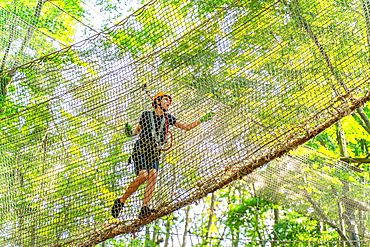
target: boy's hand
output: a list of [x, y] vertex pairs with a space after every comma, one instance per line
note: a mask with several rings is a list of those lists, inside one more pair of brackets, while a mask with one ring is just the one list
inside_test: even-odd
[[211, 120], [213, 116], [215, 113], [214, 112], [210, 112], [205, 115], [199, 120], [201, 123], [204, 122]]
[[127, 137], [132, 137], [133, 133], [132, 129], [132, 125], [131, 125], [128, 123], [126, 123], [125, 126], [125, 133]]

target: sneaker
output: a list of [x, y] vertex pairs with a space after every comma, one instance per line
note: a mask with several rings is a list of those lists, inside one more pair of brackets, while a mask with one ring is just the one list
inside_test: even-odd
[[119, 198], [114, 201], [114, 205], [112, 207], [111, 212], [113, 217], [116, 218], [120, 215], [119, 214], [123, 207], [124, 203], [121, 202]]
[[153, 213], [155, 213], [155, 210], [148, 208], [150, 207], [144, 206], [143, 206], [140, 211], [139, 214], [139, 219], [141, 219], [145, 218], [149, 216]]

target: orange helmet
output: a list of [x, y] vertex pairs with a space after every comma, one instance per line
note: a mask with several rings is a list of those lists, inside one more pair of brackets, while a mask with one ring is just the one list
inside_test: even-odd
[[161, 92], [157, 93], [153, 98], [153, 102], [152, 105], [155, 109], [157, 105], [156, 100], [158, 98], [160, 98], [164, 96], [168, 96], [170, 100], [171, 104], [172, 102], [172, 97], [165, 92]]
[[164, 96], [168, 96], [172, 102], [172, 97], [165, 92], [160, 92], [156, 94], [153, 98], [153, 100], [154, 100], [159, 97]]

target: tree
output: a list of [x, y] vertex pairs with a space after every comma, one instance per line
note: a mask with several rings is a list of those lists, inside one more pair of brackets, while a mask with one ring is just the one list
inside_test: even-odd
[[17, 112], [17, 106], [7, 99], [8, 91], [15, 90], [15, 85], [12, 85], [12, 80], [18, 71], [17, 67], [22, 64], [42, 56], [53, 52], [73, 42], [72, 36], [76, 31], [75, 27], [76, 23], [72, 16], [82, 16], [85, 11], [80, 5], [81, 1], [70, 1], [58, 2], [69, 14], [64, 13], [59, 9], [54, 7], [47, 0], [29, 1], [9, 0], [2, 3], [1, 9], [5, 22], [1, 27], [0, 32], [2, 39], [0, 45], [0, 50], [5, 51], [1, 54], [0, 61], [0, 106], [2, 113], [11, 114]]
[[[108, 204], [131, 175], [127, 166], [129, 139], [121, 136], [114, 121], [118, 119], [133, 122], [143, 105], [131, 104], [131, 93], [136, 92], [149, 81], [160, 78], [161, 83], [155, 85], [156, 90], [165, 85], [174, 89], [174, 93], [187, 96], [180, 104], [186, 111], [181, 112], [183, 118], [197, 117], [214, 102], [227, 117], [227, 121], [220, 121], [215, 129], [207, 131], [202, 138], [212, 145], [195, 147], [190, 141], [193, 136], [202, 134], [200, 130], [179, 139], [178, 149], [167, 156], [163, 165], [176, 167], [166, 170], [169, 177], [176, 168], [178, 176], [171, 180], [164, 181], [157, 196], [167, 205], [194, 194], [193, 188], [211, 188], [218, 170], [206, 174], [200, 164], [222, 164], [237, 153], [243, 158], [278, 149], [280, 142], [289, 141], [288, 133], [300, 123], [309, 121], [311, 117], [315, 117], [314, 127], [331, 115], [311, 116], [326, 107], [333, 91], [339, 96], [356, 85], [343, 83], [343, 76], [361, 78], [365, 65], [358, 59], [349, 71], [347, 58], [356, 59], [362, 56], [361, 35], [347, 35], [348, 25], [356, 34], [364, 23], [352, 27], [355, 17], [349, 16], [331, 1], [324, 3], [311, 0], [304, 4], [298, 0], [281, 2], [271, 5], [273, 1], [247, 1], [243, 7], [229, 1], [187, 1], [180, 5], [176, 0], [146, 8], [146, 12], [131, 17], [125, 26], [119, 26], [78, 47], [43, 58], [30, 69], [25, 67], [18, 69], [19, 78], [9, 73], [4, 82], [4, 115], [17, 113], [18, 109], [41, 104], [38, 109], [10, 119], [2, 140], [7, 149], [2, 152], [4, 157], [20, 167], [8, 172], [15, 180], [5, 186], [22, 189], [8, 194], [8, 198], [15, 195], [23, 200], [17, 207], [17, 216], [5, 216], [13, 223], [12, 229], [31, 221], [20, 216], [22, 207], [31, 213], [34, 208], [43, 208], [46, 215], [51, 215], [41, 229], [32, 228], [35, 233], [26, 242], [31, 243], [48, 236], [59, 242], [81, 234], [81, 228], [92, 229], [106, 220]], [[258, 243], [276, 235], [265, 229], [264, 221], [270, 211], [267, 203], [255, 197], [247, 198], [242, 190], [240, 198], [227, 196], [238, 203], [231, 207], [230, 214], [224, 215], [229, 221], [226, 228], [216, 224], [221, 215], [212, 214], [208, 221], [203, 220], [195, 234], [213, 242], [213, 225], [221, 228], [222, 236], [231, 236], [232, 244], [237, 245], [241, 239], [240, 230]], [[165, 242], [169, 244], [172, 220], [165, 221]], [[22, 104], [13, 101], [22, 90], [29, 94]], [[320, 24], [311, 16], [319, 16], [324, 24], [328, 20], [333, 21], [333, 28]], [[121, 106], [115, 114], [107, 110], [112, 103]], [[39, 193], [44, 185], [53, 192], [44, 196]], [[340, 42], [353, 46], [354, 53], [345, 49]], [[173, 12], [172, 18], [164, 18], [159, 13]], [[239, 126], [247, 120], [250, 127], [247, 131]], [[10, 81], [21, 86], [11, 89]], [[323, 45], [339, 48], [334, 52]], [[235, 214], [243, 215], [241, 219], [235, 219]], [[171, 193], [175, 184], [178, 193]], [[23, 141], [12, 145], [14, 139]], [[156, 238], [159, 234], [159, 228], [155, 228]], [[81, 210], [91, 216], [80, 215]], [[57, 200], [53, 208], [47, 207]], [[135, 217], [132, 209], [128, 215]], [[141, 102], [136, 94], [135, 102]], [[127, 204], [135, 205], [134, 199]], [[247, 22], [251, 29], [244, 28]], [[275, 136], [284, 136], [279, 141]], [[190, 159], [193, 167], [187, 166]], [[260, 80], [269, 82], [261, 85]], [[214, 22], [207, 22], [210, 16]], [[311, 85], [319, 85], [314, 90]]]

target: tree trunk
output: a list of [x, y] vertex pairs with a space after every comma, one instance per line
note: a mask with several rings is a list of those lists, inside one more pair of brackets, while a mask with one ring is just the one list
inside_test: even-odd
[[339, 120], [336, 124], [337, 130], [337, 139], [340, 151], [341, 156], [344, 157], [348, 157], [347, 143], [343, 129], [340, 121]]
[[[368, 118], [362, 108], [358, 108], [357, 111], [360, 116], [366, 127], [366, 130], [370, 130], [370, 122]], [[370, 135], [370, 132], [369, 133]]]
[[[340, 216], [341, 228], [344, 234], [345, 234], [345, 230], [343, 222], [343, 215], [346, 215], [345, 216], [344, 220], [347, 226], [350, 237], [350, 238], [353, 242], [354, 247], [359, 247], [358, 240], [359, 240], [358, 236], [358, 232], [356, 220], [356, 216], [351, 207], [346, 206], [346, 212], [344, 213], [340, 213]], [[337, 128], [337, 139], [340, 150], [341, 156], [348, 157], [348, 153], [346, 143], [347, 143], [343, 129], [339, 120], [336, 124]], [[349, 190], [348, 185], [345, 185], [343, 189], [343, 193], [346, 194]], [[342, 204], [339, 200], [338, 204], [340, 211], [343, 212]]]
[[145, 238], [145, 246], [150, 246], [150, 225], [146, 225]]
[[362, 117], [360, 117], [354, 112], [351, 114], [352, 116], [355, 120], [356, 121], [362, 126], [364, 130], [370, 134], [370, 128], [368, 128], [361, 118]]
[[240, 235], [240, 231], [239, 228], [236, 232], [236, 238], [234, 244], [235, 247], [238, 247], [239, 245]]
[[157, 220], [153, 222], [153, 229], [152, 242], [155, 242], [153, 243], [157, 242], [159, 233], [159, 231], [158, 227], [155, 226], [158, 224], [158, 220]]
[[[361, 247], [360, 246], [358, 231], [358, 225], [357, 227], [358, 220], [356, 216], [355, 209], [354, 211], [353, 205], [347, 204], [349, 203], [344, 202], [344, 203], [346, 210], [344, 213], [345, 217], [345, 222], [347, 226], [348, 229], [348, 233], [352, 242], [353, 246], [357, 247]], [[346, 191], [350, 190], [348, 189], [350, 188], [346, 188]], [[347, 187], [349, 186], [344, 186]]]
[[171, 233], [171, 220], [169, 216], [167, 216], [166, 225], [166, 234], [164, 247], [169, 247], [169, 240]]
[[[24, 40], [23, 41], [20, 50], [17, 52], [16, 57], [20, 56], [28, 46], [30, 41], [32, 37], [34, 32], [34, 28], [30, 26], [27, 31], [27, 33]], [[35, 20], [39, 20], [41, 13], [42, 8], [46, 1], [47, 0], [38, 0], [34, 16]], [[19, 59], [15, 61], [15, 67], [19, 66], [21, 62], [21, 60]]]
[[[343, 214], [343, 209], [342, 202], [340, 201], [338, 201], [339, 216], [340, 226], [341, 231], [342, 229], [343, 234], [346, 234], [345, 225]], [[344, 247], [345, 246], [345, 242], [343, 242], [344, 239], [340, 239], [342, 240], [341, 244], [340, 245]]]
[[276, 209], [273, 210], [274, 216], [274, 240], [271, 244], [271, 247], [273, 247], [277, 246], [277, 242], [279, 238], [279, 237], [276, 231], [275, 232], [275, 227], [279, 222], [280, 219], [279, 214], [279, 209], [274, 208]]
[[214, 212], [214, 208], [216, 199], [215, 193], [212, 193], [211, 200], [210, 210], [208, 222], [207, 227], [206, 233], [206, 237], [205, 242], [208, 244], [211, 231], [213, 216]]
[[[27, 48], [31, 39], [33, 35], [34, 31], [33, 27], [30, 26], [27, 31], [24, 39], [18, 52], [16, 53], [13, 67], [16, 67], [20, 65], [22, 61], [19, 57], [19, 56], [23, 54], [25, 49]], [[0, 98], [4, 99], [7, 95], [8, 91], [8, 88], [15, 73], [15, 70], [9, 73], [1, 75], [0, 80]], [[41, 14], [41, 10], [46, 0], [39, 0], [37, 4], [34, 16], [37, 21], [39, 19]], [[6, 66], [5, 68], [7, 58], [9, 51], [8, 52], [6, 51], [4, 55], [1, 67], [0, 74], [6, 70]], [[10, 50], [10, 48], [12, 41], [13, 43], [14, 35], [13, 31], [12, 29], [10, 35], [9, 44], [8, 46]], [[3, 112], [4, 110], [5, 109], [0, 110]]]
[[362, 0], [362, 5], [364, 13], [366, 26], [367, 37], [368, 45], [370, 45], [370, 0]]
[[[6, 61], [7, 61], [11, 46], [15, 38], [15, 31], [16, 27], [15, 27], [17, 23], [17, 18], [15, 18], [13, 23], [11, 23], [9, 39], [7, 48], [5, 50], [1, 65], [0, 72], [1, 73], [5, 70], [6, 66]], [[8, 20], [9, 18], [11, 22], [11, 20], [9, 17]]]
[[190, 206], [187, 206], [186, 209], [185, 227], [184, 230], [183, 239], [181, 247], [185, 247], [186, 245], [186, 239], [187, 233], [189, 230], [190, 223], [191, 221], [189, 216], [190, 214]]
[[348, 239], [346, 235], [342, 230], [342, 229], [335, 224], [333, 224], [329, 218], [316, 203], [312, 198], [310, 194], [305, 190], [304, 189], [305, 197], [310, 203], [314, 209], [315, 211], [322, 220], [320, 220], [324, 222], [335, 229], [343, 240], [345, 241], [348, 247], [353, 247], [352, 242]]
[[260, 241], [262, 241], [261, 232], [260, 234], [259, 227], [259, 214], [260, 216], [258, 201], [257, 202], [257, 203], [255, 215], [255, 232], [256, 232], [258, 237], [259, 243], [263, 243]]

